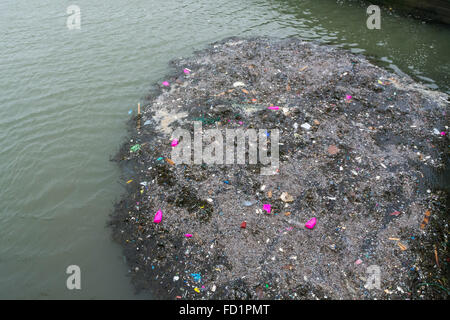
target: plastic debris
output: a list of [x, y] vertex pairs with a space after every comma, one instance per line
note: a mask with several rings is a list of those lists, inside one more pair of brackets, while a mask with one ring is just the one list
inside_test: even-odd
[[150, 120], [146, 120], [144, 123], [144, 126], [151, 124], [151, 121]]
[[350, 95], [346, 95], [346, 100], [351, 100], [352, 98], [352, 96]]
[[160, 210], [155, 214], [154, 221], [152, 222], [156, 223], [160, 223], [162, 220], [162, 211]]
[[163, 80], [162, 85], [167, 87], [171, 85], [170, 84], [168, 81], [164, 81]]
[[443, 131], [441, 132], [440, 133], [441, 136], [445, 136], [447, 134]]
[[130, 149], [131, 152], [136, 152], [140, 150], [141, 149], [141, 145], [139, 144], [135, 144], [137, 145], [132, 146]]
[[440, 267], [438, 255], [437, 248], [435, 244], [434, 246], [434, 251], [436, 264], [438, 267], [439, 269]]
[[339, 150], [335, 145], [331, 145], [327, 148], [329, 149], [327, 150], [330, 155], [334, 155], [338, 153], [339, 151]]
[[179, 141], [176, 139], [175, 139], [171, 142], [171, 146], [174, 147], [178, 145]]
[[286, 192], [283, 192], [280, 197], [280, 199], [284, 202], [293, 202], [294, 200], [294, 199], [291, 195]]
[[247, 207], [251, 206], [255, 204], [255, 201], [251, 201], [245, 200], [242, 202], [243, 205]]
[[263, 210], [267, 211], [267, 213], [270, 213], [271, 211], [271, 205], [269, 204], [263, 204]]
[[245, 83], [241, 82], [242, 81], [238, 81], [233, 83], [233, 87], [238, 87], [245, 86]]
[[308, 221], [305, 225], [305, 227], [309, 229], [313, 229], [315, 227], [317, 220], [314, 216], [313, 218]]
[[362, 263], [363, 261], [361, 259], [357, 259], [355, 262], [356, 265], [358, 265]]
[[[383, 286], [395, 291], [396, 285], [404, 286], [409, 279], [408, 269], [414, 265], [418, 271], [419, 281], [426, 281], [443, 274], [435, 265], [432, 242], [421, 243], [432, 235], [418, 229], [427, 204], [433, 206], [433, 219], [424, 230], [434, 234], [441, 221], [440, 191], [431, 180], [422, 191], [420, 172], [428, 168], [432, 174], [441, 164], [440, 148], [447, 146], [447, 138], [440, 135], [448, 132], [442, 119], [436, 117], [442, 113], [443, 103], [434, 108], [434, 96], [425, 97], [411, 89], [398, 90], [396, 99], [393, 94], [394, 86], [381, 87], [377, 80], [385, 81], [387, 73], [378, 68], [365, 69], [368, 64], [358, 57], [339, 52], [329, 54], [325, 64], [315, 62], [315, 50], [301, 50], [309, 46], [271, 46], [264, 42], [259, 46], [248, 46], [243, 42], [230, 42], [245, 56], [233, 65], [235, 54], [232, 46], [206, 51], [214, 55], [211, 63], [191, 73], [196, 80], [182, 72], [186, 66], [201, 65], [204, 56], [176, 61], [175, 71], [165, 79], [190, 82], [180, 91], [157, 83], [162, 95], [145, 102], [146, 108], [141, 121], [154, 119], [131, 137], [118, 159], [130, 161], [122, 175], [136, 180], [131, 184], [139, 186], [130, 190], [118, 211], [116, 232], [122, 232], [121, 241], [131, 256], [127, 261], [131, 271], [136, 267], [136, 260], [148, 265], [137, 274], [139, 283], [166, 282], [169, 296], [180, 294], [181, 299], [210, 298], [245, 298], [245, 292], [256, 298], [255, 289], [261, 287], [265, 299], [323, 298], [320, 284], [341, 277], [342, 270], [346, 271], [348, 281], [338, 282], [327, 295], [331, 298], [341, 299], [349, 294], [355, 297], [383, 299], [383, 290], [368, 291], [363, 288], [366, 267], [373, 264], [393, 266], [383, 271]], [[271, 136], [280, 146], [280, 176], [260, 176], [260, 166], [217, 166], [185, 164], [169, 165], [172, 139], [177, 138], [181, 148], [186, 139], [169, 135], [175, 124], [184, 128], [192, 127], [187, 122], [198, 116], [203, 124], [211, 124], [209, 120], [220, 116], [220, 124], [209, 126], [224, 132], [228, 129], [260, 128], [262, 136]], [[410, 287], [412, 298], [439, 297], [439, 292]], [[448, 262], [441, 236], [429, 240], [437, 241], [439, 258], [444, 266]], [[418, 151], [429, 157], [425, 167], [409, 164]], [[154, 209], [167, 209], [164, 224], [153, 224]], [[298, 293], [298, 283], [308, 274], [308, 294]], [[297, 250], [297, 260], [293, 261], [292, 250], [306, 236], [312, 237]], [[232, 272], [217, 256], [225, 248]], [[336, 90], [334, 78], [345, 71], [349, 73]], [[388, 98], [402, 106], [399, 114], [385, 103]], [[312, 67], [300, 74], [299, 69], [312, 54]], [[141, 154], [128, 152], [134, 143], [142, 143]], [[271, 50], [247, 62], [257, 48]], [[407, 211], [421, 210], [418, 219], [407, 219]], [[284, 56], [264, 63], [265, 57], [277, 54], [280, 49]], [[328, 219], [323, 220], [316, 231], [315, 225], [323, 212], [327, 212]], [[201, 272], [201, 282], [194, 282], [190, 272]], [[321, 263], [329, 266], [321, 275], [317, 255], [319, 251]], [[358, 97], [348, 103], [345, 96], [353, 91]], [[266, 288], [267, 274], [272, 274], [274, 282]], [[158, 273], [147, 272], [149, 265], [154, 264]], [[269, 130], [279, 128], [279, 140]], [[245, 83], [237, 89], [232, 86], [235, 81]], [[261, 252], [266, 252], [261, 270], [260, 266]], [[143, 180], [148, 181], [148, 188], [138, 184]], [[157, 257], [159, 250], [164, 252], [164, 260]], [[313, 218], [317, 221], [308, 227], [307, 221]], [[419, 104], [426, 100], [427, 108], [420, 108]], [[211, 289], [214, 283], [218, 286], [214, 295]], [[408, 249], [401, 252], [399, 241]], [[349, 59], [357, 66], [352, 71]], [[242, 259], [242, 244], [247, 248]], [[233, 281], [246, 277], [242, 284]], [[214, 97], [223, 90], [220, 100]], [[270, 107], [280, 107], [276, 113]], [[267, 195], [269, 190], [273, 192], [271, 199]], [[136, 201], [142, 201], [137, 211]], [[359, 272], [347, 274], [353, 268]], [[299, 54], [292, 53], [291, 49], [299, 50]], [[418, 241], [410, 240], [413, 233]], [[169, 282], [176, 275], [177, 282]], [[165, 112], [158, 113], [162, 105]], [[336, 68], [332, 61], [339, 61]], [[415, 124], [414, 130], [406, 129]]]
[[133, 181], [132, 178], [131, 180], [129, 180], [125, 183], [129, 184]]
[[309, 130], [311, 129], [311, 125], [309, 123], [305, 123], [301, 125], [302, 128], [308, 131]]
[[200, 289], [196, 287], [195, 289], [194, 287], [194, 291], [198, 293], [200, 293]]
[[172, 160], [168, 158], [166, 158], [166, 160], [169, 164], [174, 165], [175, 165], [175, 162]]
[[191, 273], [192, 278], [193, 276], [194, 281], [199, 282], [201, 281], [201, 274], [199, 273]]
[[187, 68], [186, 68], [182, 71], [187, 75], [189, 75], [191, 72], [191, 70]]
[[425, 213], [425, 216], [420, 226], [420, 227], [422, 230], [425, 229], [425, 228], [429, 221], [429, 216], [430, 218], [431, 213], [428, 209]]
[[129, 116], [130, 115], [134, 112], [133, 111], [131, 108], [128, 112]]
[[268, 109], [273, 110], [279, 110], [280, 107], [278, 106], [269, 106]]

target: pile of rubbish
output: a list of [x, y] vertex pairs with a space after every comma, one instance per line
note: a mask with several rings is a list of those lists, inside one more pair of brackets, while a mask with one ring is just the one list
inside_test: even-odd
[[[448, 183], [449, 179], [448, 130], [449, 97], [443, 93], [428, 90], [408, 77], [401, 77], [373, 65], [365, 58], [337, 48], [294, 39], [254, 38], [250, 39], [228, 38], [192, 55], [171, 62], [172, 73], [153, 87], [143, 106], [142, 112], [132, 119], [131, 135], [116, 157], [122, 169], [127, 192], [117, 204], [110, 222], [115, 240], [123, 246], [131, 280], [137, 290], [149, 290], [160, 299], [448, 299]], [[194, 123], [202, 124], [203, 148], [208, 146], [205, 135], [208, 129], [215, 129], [225, 137], [229, 129], [255, 130], [264, 133], [272, 157], [278, 152], [279, 163], [270, 175], [262, 162], [238, 164], [194, 162], [179, 164], [173, 157], [173, 151], [186, 145], [189, 141], [173, 135], [180, 128], [194, 136]], [[273, 135], [279, 130], [279, 141]]]

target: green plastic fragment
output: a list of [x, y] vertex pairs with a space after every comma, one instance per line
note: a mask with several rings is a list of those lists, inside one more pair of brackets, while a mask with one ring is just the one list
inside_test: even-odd
[[130, 148], [131, 153], [132, 152], [136, 152], [140, 150], [141, 146], [140, 144], [137, 144], [133, 146]]

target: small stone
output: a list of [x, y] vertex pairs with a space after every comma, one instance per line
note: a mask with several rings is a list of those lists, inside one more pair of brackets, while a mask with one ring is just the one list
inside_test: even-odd
[[267, 197], [270, 198], [272, 197], [272, 191], [271, 190], [267, 192]]
[[234, 82], [233, 85], [235, 87], [240, 87], [245, 86], [245, 83], [244, 83], [240, 81], [236, 81], [238, 82]]

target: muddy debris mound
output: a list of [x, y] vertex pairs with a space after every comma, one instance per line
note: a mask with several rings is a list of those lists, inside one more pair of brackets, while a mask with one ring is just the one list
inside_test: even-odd
[[[110, 221], [114, 239], [123, 246], [132, 282], [137, 290], [150, 290], [158, 299], [448, 299], [448, 164], [448, 129], [449, 99], [446, 94], [429, 90], [407, 77], [400, 77], [372, 64], [365, 58], [337, 48], [294, 39], [253, 38], [249, 39], [230, 38], [214, 44], [188, 58], [180, 58], [171, 63], [172, 73], [151, 89], [141, 115], [133, 119], [131, 137], [122, 147], [116, 158], [122, 169], [127, 192], [117, 204]], [[268, 175], [266, 162], [249, 163], [250, 151], [247, 147], [245, 164], [209, 163], [175, 163], [172, 151], [190, 143], [188, 138], [173, 137], [177, 129], [184, 129], [194, 138], [194, 123], [201, 124], [203, 138], [210, 128], [226, 137], [226, 130], [237, 129], [263, 131], [270, 157], [279, 155], [279, 163]], [[155, 213], [162, 210], [162, 222], [154, 223]], [[317, 223], [310, 229], [304, 225], [314, 217]], [[213, 144], [205, 138], [203, 149]], [[279, 140], [274, 135], [278, 128]]]

